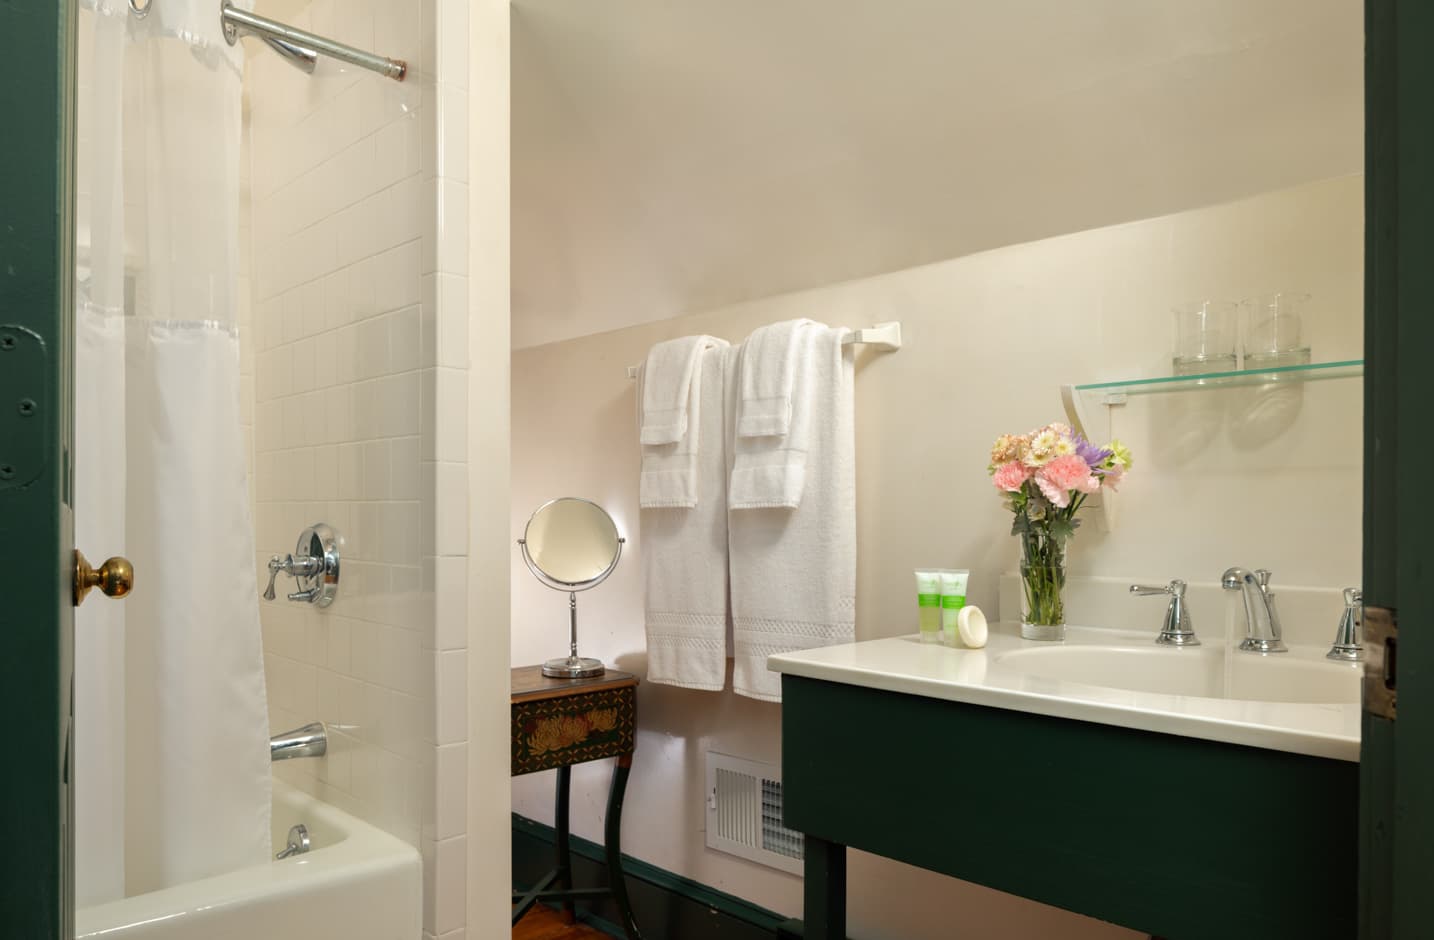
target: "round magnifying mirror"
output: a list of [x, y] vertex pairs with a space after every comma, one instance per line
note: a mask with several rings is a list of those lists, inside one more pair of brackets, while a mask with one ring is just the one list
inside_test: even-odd
[[598, 505], [585, 499], [565, 497], [547, 502], [535, 512], [527, 524], [523, 542], [535, 574], [559, 590], [584, 590], [601, 582], [615, 566], [623, 543], [612, 518]]
[[560, 678], [579, 678], [601, 675], [605, 669], [599, 660], [577, 656], [576, 592], [590, 589], [603, 581], [617, 565], [624, 542], [607, 512], [591, 501], [573, 497], [564, 497], [549, 501], [539, 508], [528, 521], [523, 539], [519, 540], [525, 562], [538, 580], [554, 589], [568, 592], [570, 596], [570, 656], [549, 661], [543, 665], [543, 675]]

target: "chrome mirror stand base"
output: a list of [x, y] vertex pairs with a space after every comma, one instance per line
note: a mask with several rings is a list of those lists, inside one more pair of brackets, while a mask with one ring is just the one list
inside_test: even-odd
[[572, 679], [593, 677], [603, 675], [605, 671], [605, 666], [599, 659], [572, 656], [549, 660], [542, 665], [542, 674], [546, 677]]

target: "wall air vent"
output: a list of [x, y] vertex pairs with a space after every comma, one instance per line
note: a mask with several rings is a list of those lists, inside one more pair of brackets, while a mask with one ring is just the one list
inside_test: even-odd
[[782, 788], [780, 768], [776, 765], [757, 762], [709, 751], [706, 756], [706, 843], [708, 847], [798, 875], [803, 874], [803, 835], [782, 825]]

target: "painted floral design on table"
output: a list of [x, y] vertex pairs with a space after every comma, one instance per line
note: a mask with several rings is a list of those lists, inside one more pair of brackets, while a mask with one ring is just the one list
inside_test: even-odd
[[536, 720], [525, 728], [529, 752], [535, 756], [585, 743], [595, 734], [606, 734], [615, 730], [618, 722], [617, 710], [613, 708], [591, 710], [583, 714], [566, 714]]

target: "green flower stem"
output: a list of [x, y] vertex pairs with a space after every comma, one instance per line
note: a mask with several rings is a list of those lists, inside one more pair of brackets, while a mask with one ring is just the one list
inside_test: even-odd
[[1028, 500], [1019, 501], [1018, 520], [1014, 530], [1021, 537], [1022, 557], [1021, 570], [1026, 622], [1039, 625], [1061, 625], [1065, 623], [1063, 592], [1066, 580], [1065, 561], [1066, 544], [1077, 524], [1075, 516], [1085, 499], [1085, 494], [1076, 494], [1067, 507], [1060, 508], [1048, 505], [1039, 518], [1031, 518], [1027, 512]]

